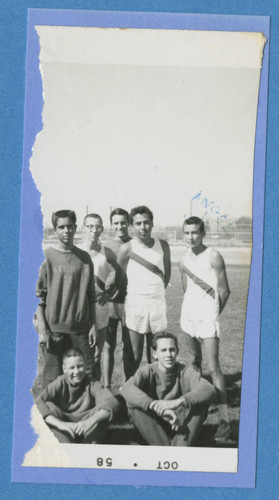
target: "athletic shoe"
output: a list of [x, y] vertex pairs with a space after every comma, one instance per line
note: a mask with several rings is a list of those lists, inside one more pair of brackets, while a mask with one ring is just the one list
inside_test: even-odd
[[228, 441], [231, 441], [231, 428], [230, 423], [222, 419], [215, 434], [214, 438], [217, 443], [224, 443]]

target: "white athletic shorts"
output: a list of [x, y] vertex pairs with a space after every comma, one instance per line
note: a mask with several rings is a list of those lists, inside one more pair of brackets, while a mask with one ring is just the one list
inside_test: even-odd
[[108, 308], [109, 318], [111, 318], [117, 320], [123, 320], [124, 308], [124, 304], [122, 303], [109, 302], [108, 304]]
[[108, 304], [101, 305], [97, 303], [96, 303], [95, 307], [96, 317], [96, 327], [99, 332], [101, 330], [108, 326], [109, 322], [108, 305]]
[[181, 327], [183, 331], [191, 336], [191, 337], [199, 339], [216, 338], [220, 338], [220, 330], [219, 321], [215, 319], [211, 318], [203, 319], [204, 320], [186, 318], [181, 315], [180, 322]]
[[141, 334], [145, 334], [150, 332], [154, 334], [163, 332], [167, 329], [166, 306], [165, 297], [153, 298], [138, 295], [136, 296], [126, 296], [124, 307], [125, 323], [127, 328]]

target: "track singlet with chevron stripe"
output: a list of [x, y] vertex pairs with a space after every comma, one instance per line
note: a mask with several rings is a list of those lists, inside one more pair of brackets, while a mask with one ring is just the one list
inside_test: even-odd
[[191, 249], [187, 249], [185, 256], [182, 258], [181, 262], [183, 270], [187, 277], [187, 287], [184, 297], [183, 308], [189, 318], [202, 320], [206, 319], [210, 316], [217, 319], [219, 312], [219, 302], [217, 284], [217, 278], [215, 272], [210, 263], [210, 257], [213, 250], [212, 248], [206, 248], [204, 251], [197, 255], [194, 254]]
[[[164, 283], [162, 278], [164, 274], [163, 252], [161, 244], [159, 239], [155, 237], [154, 240], [154, 244], [151, 248], [139, 242], [135, 239], [130, 241], [132, 254], [127, 267], [128, 289], [128, 295], [140, 295], [158, 297], [165, 295]], [[148, 261], [151, 265], [149, 269], [144, 265], [144, 261]], [[136, 260], [132, 257], [133, 255], [141, 257], [141, 259]], [[152, 272], [152, 266], [157, 272]]]

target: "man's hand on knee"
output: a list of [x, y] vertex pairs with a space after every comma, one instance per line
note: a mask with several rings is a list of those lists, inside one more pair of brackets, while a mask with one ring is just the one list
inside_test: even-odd
[[171, 400], [154, 400], [149, 406], [149, 408], [156, 412], [159, 416], [163, 415], [164, 411], [169, 410], [175, 410], [185, 405], [185, 401], [182, 397], [177, 399]]
[[178, 419], [174, 411], [170, 409], [166, 409], [162, 415], [163, 420], [167, 421], [171, 426], [172, 430], [173, 430], [176, 432], [179, 430], [180, 426], [179, 420]]
[[82, 421], [79, 421], [76, 425], [75, 431], [78, 436], [85, 436], [90, 432], [92, 432], [97, 425], [96, 418], [95, 420], [94, 416], [92, 417]]

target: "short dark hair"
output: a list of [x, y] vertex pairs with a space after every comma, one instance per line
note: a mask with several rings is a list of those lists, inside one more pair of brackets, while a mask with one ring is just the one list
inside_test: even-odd
[[205, 232], [205, 230], [204, 221], [198, 217], [196, 216], [191, 216], [184, 221], [183, 226], [183, 230], [185, 225], [199, 225], [200, 229], [201, 232]]
[[103, 227], [103, 222], [102, 218], [99, 214], [93, 213], [89, 213], [91, 214], [88, 214], [84, 217], [83, 224], [85, 224], [86, 219], [90, 217], [95, 218], [100, 220]]
[[64, 361], [64, 360], [70, 357], [81, 357], [84, 361], [84, 356], [82, 352], [79, 348], [75, 347], [69, 347], [63, 354], [63, 363]]
[[151, 220], [152, 224], [153, 222], [153, 214], [151, 210], [147, 207], [143, 205], [144, 206], [138, 206], [131, 209], [130, 214], [130, 220], [132, 224], [133, 222], [133, 217], [138, 214], [142, 215], [145, 214], [149, 216]]
[[65, 218], [67, 217], [71, 219], [75, 225], [76, 223], [76, 215], [74, 211], [65, 209], [66, 210], [61, 210], [54, 212], [53, 211], [52, 218], [51, 218], [54, 229], [56, 229], [57, 225], [57, 222], [59, 218]]
[[163, 333], [158, 333], [153, 336], [152, 341], [152, 348], [155, 352], [157, 348], [157, 342], [161, 339], [173, 339], [175, 343], [176, 348], [178, 349], [178, 342], [177, 338], [174, 334], [167, 332], [161, 332]]
[[114, 215], [121, 215], [126, 217], [128, 224], [130, 223], [129, 215], [127, 211], [121, 208], [116, 208], [112, 210], [110, 214], [110, 221], [112, 224], [112, 219]]

